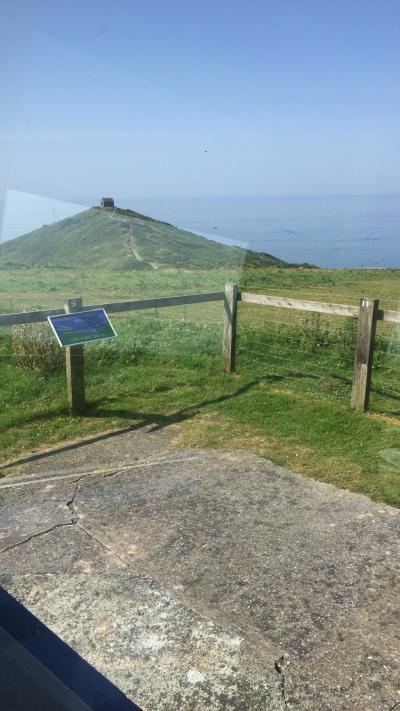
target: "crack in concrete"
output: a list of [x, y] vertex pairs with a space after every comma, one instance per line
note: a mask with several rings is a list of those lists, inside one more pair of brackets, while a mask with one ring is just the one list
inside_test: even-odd
[[116, 551], [112, 547], [107, 545], [100, 538], [95, 535], [80, 523], [80, 518], [75, 504], [75, 500], [79, 490], [80, 482], [83, 477], [81, 477], [76, 481], [76, 485], [73, 492], [71, 497], [66, 503], [67, 507], [71, 512], [72, 517], [71, 520], [71, 524], [76, 524], [78, 528], [84, 532], [90, 538], [95, 541], [110, 553], [121, 561], [122, 561], [125, 566], [129, 568], [129, 563]]
[[121, 561], [126, 567], [130, 568], [130, 563], [125, 560], [122, 555], [109, 546], [80, 523], [80, 517], [77, 511], [75, 500], [78, 493], [81, 480], [88, 475], [82, 475], [74, 481], [75, 485], [72, 495], [66, 502], [66, 506], [71, 514], [71, 519], [69, 522], [65, 522], [54, 524], [46, 529], [30, 535], [22, 540], [12, 544], [0, 550], [0, 555], [8, 552], [28, 543], [32, 540], [52, 532], [60, 528], [70, 526], [76, 526], [82, 530], [88, 537], [94, 540], [106, 550]]
[[285, 658], [283, 655], [276, 660], [275, 661], [274, 666], [275, 670], [280, 676], [280, 686], [282, 701], [285, 709], [289, 709], [286, 697], [284, 664], [285, 666]]
[[65, 522], [54, 524], [46, 529], [29, 535], [24, 539], [8, 546], [0, 550], [0, 555], [23, 545], [24, 545], [34, 539], [52, 532], [56, 529], [77, 524], [79, 517], [77, 514], [74, 503], [78, 491], [80, 480], [85, 477], [81, 476], [73, 482], [76, 483], [72, 496], [66, 503], [67, 508], [71, 511], [71, 519], [69, 522]]
[[25, 544], [36, 538], [51, 532], [59, 528], [75, 525], [76, 521], [71, 521], [69, 522], [59, 523], [52, 526], [42, 531], [32, 534], [26, 538], [5, 548], [0, 550], [0, 554], [7, 553], [7, 552]]
[[76, 483], [72, 496], [66, 503], [67, 508], [70, 510], [72, 516], [71, 521], [71, 523], [77, 523], [79, 519], [79, 515], [77, 513], [75, 505], [75, 498], [77, 494], [79, 488], [80, 482], [83, 477], [80, 477], [80, 478], [76, 480]]

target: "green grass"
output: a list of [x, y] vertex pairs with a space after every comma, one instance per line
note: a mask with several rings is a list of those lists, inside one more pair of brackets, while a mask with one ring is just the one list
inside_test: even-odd
[[[0, 313], [62, 306], [66, 298], [81, 295], [85, 304], [133, 298], [146, 298], [172, 294], [203, 292], [223, 289], [225, 282], [238, 282], [243, 290], [280, 295], [301, 299], [353, 304], [358, 304], [360, 297], [380, 298], [382, 307], [396, 310], [400, 303], [400, 270], [336, 270], [299, 268], [293, 269], [274, 267], [262, 269], [243, 268], [236, 266], [210, 269], [165, 269], [143, 273], [80, 268], [62, 269], [41, 267], [31, 268], [0, 269]], [[296, 317], [296, 312], [286, 312], [285, 319], [291, 315]], [[259, 312], [266, 319], [266, 312], [263, 307]]]
[[[370, 413], [365, 415], [350, 410], [351, 369], [355, 321], [341, 318], [333, 330], [331, 321], [303, 320], [301, 325], [289, 321], [282, 323], [267, 319], [261, 324], [258, 316], [252, 320], [244, 304], [239, 306], [238, 374], [229, 377], [220, 371], [222, 315], [220, 304], [213, 304], [206, 320], [197, 308], [198, 321], [193, 321], [194, 310], [184, 319], [176, 315], [139, 314], [119, 319], [117, 329], [120, 338], [88, 346], [86, 350], [86, 377], [89, 408], [84, 417], [71, 417], [67, 408], [64, 370], [59, 368], [51, 372], [27, 372], [17, 367], [11, 354], [9, 334], [0, 339], [0, 401], [1, 451], [3, 462], [42, 447], [116, 428], [154, 424], [158, 426], [173, 425], [177, 431], [176, 444], [191, 446], [211, 446], [226, 449], [244, 447], [304, 474], [398, 506], [400, 502], [400, 395], [396, 391], [396, 339], [380, 334]], [[377, 384], [378, 376], [385, 382], [385, 388]]]
[[[176, 444], [224, 448], [244, 447], [304, 474], [398, 506], [400, 501], [400, 349], [397, 326], [379, 323], [370, 408], [367, 414], [355, 413], [349, 408], [354, 351], [356, 319], [308, 316], [301, 312], [242, 303], [239, 308], [237, 373], [232, 377], [221, 373], [222, 303], [210, 303], [112, 317], [119, 338], [87, 346], [85, 355], [88, 409], [84, 417], [72, 417], [67, 409], [64, 367], [60, 366], [59, 353], [48, 349], [46, 327], [41, 326], [40, 337], [34, 330], [0, 331], [0, 461], [6, 462], [32, 451], [107, 430], [151, 424], [176, 427]], [[0, 313], [61, 307], [68, 298], [82, 296], [84, 304], [221, 290], [227, 282], [239, 283], [242, 290], [311, 300], [358, 305], [360, 297], [379, 298], [382, 308], [397, 310], [400, 302], [400, 270], [335, 270], [292, 268], [272, 257], [228, 247], [129, 211], [92, 209], [2, 245], [0, 262]], [[0, 476], [15, 471], [13, 467], [0, 469]]]

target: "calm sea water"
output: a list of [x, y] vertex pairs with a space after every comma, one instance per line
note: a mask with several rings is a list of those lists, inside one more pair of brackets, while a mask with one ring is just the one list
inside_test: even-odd
[[[325, 197], [305, 198], [241, 198], [219, 199], [136, 199], [132, 197], [121, 198], [115, 196], [117, 206], [133, 209], [223, 242], [244, 246], [254, 250], [267, 252], [290, 262], [306, 262], [325, 267], [400, 267], [400, 196]], [[42, 225], [57, 221], [97, 203], [96, 199], [86, 199], [86, 205], [50, 200], [44, 197], [9, 191], [2, 212], [3, 218], [0, 227], [0, 242], [10, 239]]]
[[275, 198], [248, 198], [208, 200], [142, 201], [135, 209], [152, 210], [150, 214], [204, 235], [230, 243], [243, 244], [254, 250], [267, 252], [290, 262], [309, 262], [319, 266], [340, 268], [359, 267], [400, 267], [400, 196], [365, 196], [357, 197]]

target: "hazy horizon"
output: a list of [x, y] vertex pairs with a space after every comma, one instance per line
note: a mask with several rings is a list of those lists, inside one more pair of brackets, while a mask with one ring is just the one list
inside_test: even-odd
[[[223, 198], [143, 199], [115, 198], [115, 206], [130, 209], [225, 244], [235, 244], [251, 250], [267, 253], [289, 262], [308, 263], [331, 268], [370, 267], [400, 267], [400, 196], [361, 196], [241, 197]], [[3, 243], [44, 225], [53, 223], [87, 210], [90, 206], [51, 200], [41, 197], [8, 190], [1, 235]]]

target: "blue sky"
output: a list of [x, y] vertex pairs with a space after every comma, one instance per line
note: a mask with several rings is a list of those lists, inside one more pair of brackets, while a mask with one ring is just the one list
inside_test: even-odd
[[146, 0], [128, 0], [68, 2], [2, 0], [1, 56], [2, 111], [0, 117], [1, 189], [32, 193], [59, 200], [90, 204], [106, 193], [125, 198], [400, 193], [400, 3], [396, 0], [277, 0], [273, 2], [254, 0]]

